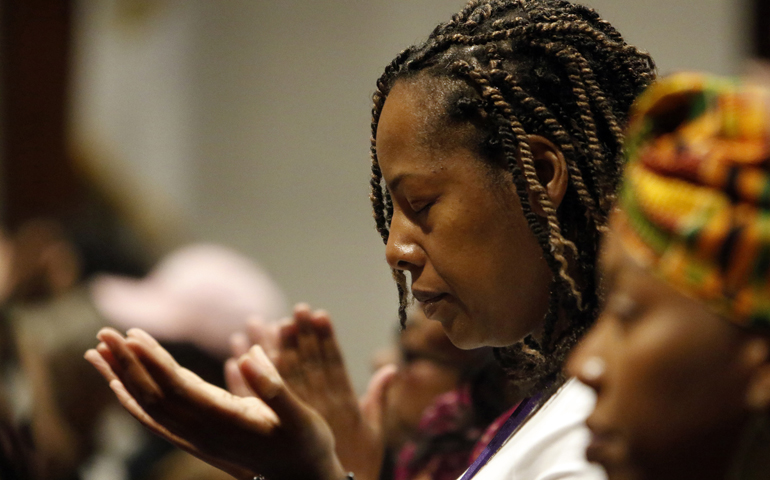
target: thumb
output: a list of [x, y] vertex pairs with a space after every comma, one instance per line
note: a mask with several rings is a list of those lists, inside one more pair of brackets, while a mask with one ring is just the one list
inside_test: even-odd
[[242, 397], [250, 397], [254, 395], [245, 380], [236, 360], [231, 358], [225, 362], [224, 371], [225, 383], [228, 390], [235, 395]]
[[397, 372], [397, 367], [393, 364], [386, 364], [377, 370], [370, 380], [365, 393], [361, 398], [359, 402], [364, 419], [369, 425], [377, 431], [381, 431], [388, 387]]
[[286, 420], [295, 419], [303, 415], [303, 403], [291, 392], [273, 364], [268, 358], [262, 347], [255, 344], [249, 351], [238, 360], [238, 366], [246, 383], [251, 390], [281, 418]]

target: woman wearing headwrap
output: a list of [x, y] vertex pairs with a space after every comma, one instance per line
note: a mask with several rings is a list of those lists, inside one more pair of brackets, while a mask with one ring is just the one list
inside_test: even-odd
[[613, 215], [602, 257], [605, 306], [603, 316], [571, 357], [568, 369], [597, 392], [596, 408], [587, 421], [593, 437], [586, 456], [604, 466], [612, 480], [627, 480], [770, 478], [770, 430], [768, 420], [770, 401], [770, 94], [756, 87], [696, 74], [680, 74], [657, 83], [638, 100], [635, 116], [629, 128], [627, 148], [628, 162], [618, 210]]

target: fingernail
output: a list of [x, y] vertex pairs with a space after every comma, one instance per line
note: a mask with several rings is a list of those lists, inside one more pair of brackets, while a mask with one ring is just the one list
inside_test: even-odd
[[309, 311], [310, 310], [310, 306], [309, 304], [304, 302], [299, 302], [301, 303], [297, 303], [294, 307], [294, 312], [296, 313]]
[[127, 335], [136, 338], [138, 338], [151, 343], [155, 343], [155, 339], [153, 337], [143, 330], [138, 328], [132, 328], [127, 331]]

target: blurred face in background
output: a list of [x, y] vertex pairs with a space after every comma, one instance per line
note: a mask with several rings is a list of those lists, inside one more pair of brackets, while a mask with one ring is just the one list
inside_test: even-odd
[[399, 350], [398, 371], [388, 387], [384, 419], [385, 442], [390, 448], [397, 449], [415, 435], [425, 409], [434, 403], [437, 396], [457, 388], [466, 364], [479, 358], [479, 352], [460, 350], [450, 342], [440, 323], [426, 319], [423, 313], [415, 309], [410, 315], [407, 327], [400, 335]]
[[750, 333], [715, 314], [702, 303], [686, 296], [643, 269], [629, 256], [618, 236], [611, 234], [605, 244], [601, 259], [606, 295], [605, 309], [597, 323], [570, 358], [567, 370], [596, 391], [597, 403], [587, 423], [593, 435], [587, 451], [588, 459], [603, 465], [612, 480], [724, 479], [744, 429], [752, 415], [749, 397], [767, 357], [767, 339]]

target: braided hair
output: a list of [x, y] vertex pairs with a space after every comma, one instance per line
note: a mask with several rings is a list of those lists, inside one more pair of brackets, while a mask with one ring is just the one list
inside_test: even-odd
[[[554, 277], [542, 337], [528, 336], [514, 346], [496, 349], [496, 355], [516, 383], [538, 390], [561, 382], [561, 368], [568, 353], [597, 316], [600, 302], [594, 275], [600, 234], [605, 229], [619, 179], [622, 162], [623, 131], [633, 99], [655, 78], [655, 64], [649, 55], [625, 43], [620, 34], [592, 9], [562, 0], [472, 0], [449, 21], [437, 26], [425, 42], [405, 49], [388, 65], [379, 80], [373, 98], [371, 150], [371, 197], [377, 229], [386, 244], [394, 205], [383, 182], [376, 149], [378, 122], [387, 96], [397, 81], [442, 81], [450, 93], [443, 96], [444, 124], [464, 122], [476, 128], [470, 142], [483, 159], [510, 172], [528, 225], [538, 241]], [[542, 135], [559, 148], [564, 155], [569, 175], [568, 189], [557, 211], [538, 178], [528, 134]], [[404, 273], [394, 269], [400, 302], [399, 315], [403, 322], [408, 301], [408, 289]], [[534, 213], [529, 197], [536, 198], [546, 218]], [[569, 318], [569, 326], [556, 326], [560, 315]]]

